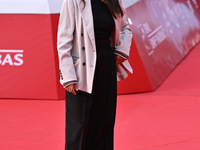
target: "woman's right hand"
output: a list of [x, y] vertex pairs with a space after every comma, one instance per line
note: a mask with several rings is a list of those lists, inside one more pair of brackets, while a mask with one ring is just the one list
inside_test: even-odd
[[78, 87], [77, 83], [73, 83], [65, 87], [66, 90], [71, 93], [75, 95], [76, 95], [76, 91], [78, 91]]

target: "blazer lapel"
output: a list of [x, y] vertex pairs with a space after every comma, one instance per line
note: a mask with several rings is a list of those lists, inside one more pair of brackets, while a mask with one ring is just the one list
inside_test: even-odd
[[89, 36], [92, 43], [95, 49], [96, 47], [95, 40], [94, 31], [93, 18], [92, 14], [91, 1], [89, 0], [85, 0], [86, 4], [85, 2], [85, 6], [84, 8], [84, 3], [80, 0], [76, 0], [78, 4], [82, 17], [83, 21], [84, 21], [84, 25], [87, 30]]

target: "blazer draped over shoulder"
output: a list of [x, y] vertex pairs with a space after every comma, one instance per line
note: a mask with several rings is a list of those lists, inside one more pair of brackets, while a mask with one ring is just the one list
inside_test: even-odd
[[[78, 85], [78, 89], [86, 92], [91, 93], [92, 89], [94, 76], [96, 63], [96, 50], [94, 30], [93, 19], [92, 13], [91, 4], [90, 0], [85, 0], [86, 3], [85, 8], [82, 0], [64, 0], [63, 3], [60, 15], [58, 30], [57, 43], [58, 54], [59, 58], [60, 78], [60, 82], [62, 85], [73, 82], [73, 81], [77, 81]], [[115, 51], [120, 53], [128, 58], [132, 39], [132, 32], [130, 28], [126, 19], [126, 13], [124, 16], [116, 19], [114, 17], [115, 23], [115, 30], [111, 38], [112, 45], [116, 46], [115, 47]], [[128, 71], [132, 73], [132, 69], [127, 59], [123, 63], [117, 66], [117, 79], [121, 80], [125, 79], [128, 75]]]

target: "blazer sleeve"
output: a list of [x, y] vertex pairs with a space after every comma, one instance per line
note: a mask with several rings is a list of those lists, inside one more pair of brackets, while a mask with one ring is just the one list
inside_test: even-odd
[[121, 17], [121, 23], [120, 34], [118, 46], [117, 44], [115, 48], [116, 53], [117, 53], [124, 56], [124, 57], [128, 59], [130, 50], [130, 48], [132, 41], [132, 31], [129, 26], [129, 24], [127, 20], [126, 12], [122, 4], [122, 2], [123, 1], [119, 0], [119, 2], [121, 6], [124, 13], [123, 17]]
[[75, 26], [75, 16], [74, 5], [73, 0], [64, 0], [63, 3], [61, 10], [59, 21], [57, 39], [57, 47], [59, 60], [60, 76], [60, 82], [63, 86], [72, 81], [77, 81], [77, 78], [74, 66], [73, 61], [71, 54], [71, 52], [73, 49], [73, 37]]

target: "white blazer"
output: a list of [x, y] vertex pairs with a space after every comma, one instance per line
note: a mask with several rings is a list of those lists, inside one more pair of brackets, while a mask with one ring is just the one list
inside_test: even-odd
[[[60, 76], [60, 82], [62, 85], [67, 83], [71, 83], [73, 81], [77, 81], [78, 85], [78, 89], [86, 92], [91, 93], [92, 89], [94, 76], [96, 63], [96, 50], [94, 30], [92, 13], [91, 4], [90, 0], [85, 0], [86, 2], [85, 9], [82, 0], [64, 0], [61, 11], [60, 16], [58, 30], [57, 45], [59, 60]], [[112, 45], [115, 45], [115, 50], [125, 55], [125, 56], [129, 56], [130, 47], [132, 39], [132, 32], [128, 25], [125, 14], [123, 17], [115, 19], [115, 31], [111, 38]], [[122, 64], [117, 66], [117, 80], [123, 80], [128, 76], [127, 71], [130, 71], [132, 74], [132, 69], [127, 59]]]

